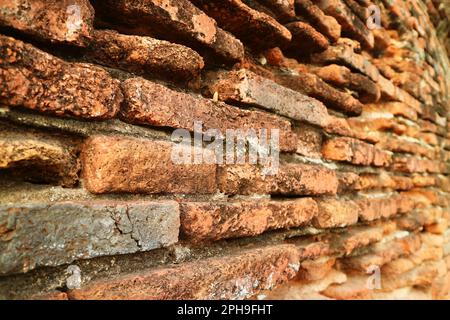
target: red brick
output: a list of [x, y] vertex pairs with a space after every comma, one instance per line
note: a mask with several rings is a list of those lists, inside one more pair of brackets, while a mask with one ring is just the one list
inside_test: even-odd
[[318, 228], [328, 228], [347, 227], [345, 226], [356, 224], [358, 220], [359, 214], [360, 209], [356, 203], [352, 201], [346, 201], [335, 199], [330, 198], [328, 199], [323, 199], [317, 200], [319, 209], [318, 215], [313, 219], [313, 225]]
[[341, 26], [334, 17], [325, 15], [321, 9], [315, 5], [312, 1], [308, 0], [296, 0], [295, 3], [297, 12], [302, 15], [306, 17], [320, 32], [329, 38], [332, 42], [336, 42], [340, 38], [341, 34]]
[[[215, 183], [216, 171], [216, 166], [208, 164], [176, 164], [172, 161], [171, 154], [174, 147], [174, 143], [163, 141], [153, 141], [133, 138], [102, 136], [96, 136], [87, 140], [84, 146], [82, 156], [83, 176], [86, 187], [90, 192], [98, 194], [119, 192], [132, 193], [146, 193], [150, 194], [159, 193], [214, 193], [216, 189]], [[186, 146], [188, 152], [192, 154], [197, 150]], [[205, 151], [202, 155], [209, 158], [213, 156]]]
[[310, 281], [317, 281], [322, 279], [326, 277], [331, 271], [335, 263], [336, 259], [328, 257], [322, 257], [315, 260], [307, 260], [301, 262], [300, 269], [297, 278], [300, 280], [309, 282]]
[[91, 283], [80, 289], [68, 291], [69, 299], [81, 300], [85, 299], [94, 300], [113, 300], [127, 299], [134, 300], [209, 299], [215, 300], [242, 299], [252, 296], [263, 290], [267, 290], [294, 277], [298, 270], [299, 262], [298, 250], [293, 245], [280, 245], [276, 246], [270, 246], [260, 249], [248, 249], [230, 256], [212, 258], [201, 261], [183, 264], [171, 267], [165, 267], [144, 272], [124, 275], [116, 278], [99, 280]]
[[144, 124], [156, 126], [187, 129], [192, 132], [194, 131], [194, 122], [202, 122], [204, 132], [211, 129], [219, 129], [224, 138], [227, 129], [240, 130], [254, 129], [258, 134], [261, 129], [266, 129], [269, 135], [272, 129], [280, 130], [280, 151], [295, 151], [297, 147], [297, 137], [292, 131], [290, 122], [274, 115], [258, 111], [251, 111], [238, 108], [210, 100], [196, 97], [185, 93], [174, 91], [163, 86], [146, 80], [142, 78], [132, 78], [123, 82], [122, 86], [125, 98], [121, 113], [122, 117], [128, 122], [136, 124]]
[[323, 139], [323, 135], [322, 131], [312, 126], [306, 124], [302, 124], [294, 127], [294, 132], [297, 136], [297, 148], [296, 153], [300, 154], [307, 157], [316, 158], [321, 158], [321, 148]]
[[220, 27], [230, 32], [245, 43], [250, 45], [259, 49], [265, 49], [280, 46], [290, 41], [292, 37], [289, 31], [270, 16], [262, 12], [257, 11], [248, 6], [240, 0], [193, 0], [195, 4], [216, 20]]
[[340, 268], [346, 272], [353, 273], [365, 274], [371, 266], [378, 266], [380, 267], [391, 261], [401, 256], [410, 254], [418, 250], [421, 245], [420, 237], [416, 235], [410, 235], [404, 238], [396, 239], [382, 243], [378, 243], [372, 246], [367, 254], [341, 259], [339, 260]]
[[89, 1], [85, 0], [21, 0], [17, 1], [2, 1], [0, 13], [0, 26], [12, 28], [21, 32], [27, 35], [32, 36], [44, 41], [80, 46], [84, 47], [88, 44], [92, 36], [93, 23], [94, 17], [94, 11]]
[[232, 36], [218, 27], [215, 20], [196, 7], [189, 0], [170, 0], [162, 2], [155, 0], [142, 0], [138, 1], [126, 0], [98, 0], [93, 2], [97, 18], [105, 21], [108, 26], [128, 34], [136, 34], [146, 36], [153, 36], [180, 43], [211, 54], [220, 60], [227, 62], [236, 62], [242, 59], [244, 54], [242, 43]]
[[120, 34], [114, 31], [106, 30], [102, 30], [93, 32], [93, 40], [89, 46], [86, 54], [89, 59], [107, 66], [124, 70], [137, 74], [142, 74], [154, 78], [177, 82], [190, 81], [198, 79], [204, 66], [204, 62], [201, 56], [193, 50], [187, 47], [169, 42], [148, 37], [132, 36]]
[[336, 194], [338, 186], [338, 181], [335, 172], [320, 166], [300, 164], [288, 164], [280, 166], [277, 174], [273, 175], [263, 175], [261, 170], [255, 166], [247, 165], [229, 165], [221, 167], [218, 174], [219, 187], [221, 191], [227, 194], [263, 194], [268, 193], [272, 194], [295, 195], [307, 195]]
[[370, 49], [374, 47], [374, 37], [370, 30], [366, 26], [364, 22], [358, 16], [354, 14], [344, 1], [338, 0], [329, 0], [327, 1], [322, 1], [318, 3], [319, 7], [327, 14], [332, 16], [342, 25], [342, 30], [352, 34], [351, 35], [365, 46]]
[[286, 48], [293, 54], [297, 56], [303, 56], [311, 54], [311, 53], [320, 52], [327, 49], [329, 45], [328, 39], [323, 35], [308, 24], [303, 22], [292, 22], [285, 25], [287, 29], [291, 32], [292, 36], [292, 40]]
[[212, 203], [210, 202], [181, 202], [181, 217], [182, 231], [186, 239], [195, 241], [210, 240], [247, 236], [255, 236], [269, 230], [282, 229], [297, 227], [307, 224], [317, 213], [317, 204], [313, 199], [307, 198], [282, 201], [267, 201], [223, 202]]
[[284, 21], [289, 20], [295, 18], [295, 0], [258, 0], [258, 2], [259, 2], [270, 10], [275, 18], [280, 21]]
[[392, 163], [391, 168], [394, 171], [402, 172], [407, 173], [426, 173], [424, 172], [433, 173], [444, 173], [447, 171], [444, 164], [438, 161], [434, 161], [415, 157], [395, 156]]
[[317, 75], [325, 81], [333, 85], [341, 87], [348, 88], [354, 90], [358, 92], [358, 99], [363, 102], [375, 102], [379, 100], [381, 96], [380, 90], [376, 84], [369, 78], [365, 76], [358, 73], [352, 73], [351, 70], [346, 67], [332, 64], [315, 70], [314, 71]]
[[388, 166], [391, 161], [391, 154], [376, 147], [356, 139], [343, 137], [331, 139], [325, 142], [322, 148], [322, 154], [325, 159], [349, 162], [358, 165]]
[[74, 187], [78, 182], [78, 173], [80, 168], [80, 164], [77, 155], [81, 141], [67, 136], [54, 135], [34, 130], [26, 130], [22, 128], [8, 125], [0, 122], [1, 126], [0, 131], [0, 169], [8, 172], [14, 177], [37, 183], [48, 183], [60, 185], [67, 187]]
[[118, 80], [112, 79], [106, 71], [93, 65], [82, 63], [67, 63], [30, 45], [12, 38], [0, 35], [0, 103], [13, 107], [20, 107], [62, 117], [72, 117], [88, 119], [109, 119], [115, 116], [119, 108], [122, 98]]
[[360, 219], [363, 221], [371, 221], [383, 218], [389, 218], [394, 216], [398, 214], [403, 214], [411, 212], [414, 208], [414, 202], [408, 196], [402, 195], [391, 196], [393, 197], [383, 198], [375, 198], [359, 199], [355, 201], [361, 209], [360, 214]]
[[354, 48], [343, 41], [339, 41], [336, 45], [329, 47], [326, 51], [312, 55], [312, 61], [319, 63], [332, 63], [341, 64], [345, 65], [362, 73], [366, 75], [373, 81], [377, 83], [381, 86], [383, 85], [379, 83], [380, 74], [377, 68], [368, 60], [362, 55], [354, 52]]
[[208, 95], [213, 96], [216, 92], [221, 101], [233, 103], [241, 103], [249, 105], [256, 105], [292, 119], [306, 122], [323, 127], [327, 124], [328, 118], [328, 113], [326, 108], [321, 102], [297, 92], [284, 87], [270, 80], [257, 75], [245, 69], [242, 69], [238, 71], [211, 73], [206, 82], [208, 91]]

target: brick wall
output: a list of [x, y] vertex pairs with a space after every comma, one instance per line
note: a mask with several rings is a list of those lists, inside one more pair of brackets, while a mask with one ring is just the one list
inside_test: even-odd
[[[450, 299], [450, 202], [449, 65], [450, 8], [446, 1], [426, 0], [389, 1], [385, 0], [164, 0], [21, 0], [0, 2], [0, 299]], [[213, 131], [224, 133], [214, 140], [219, 148], [231, 142], [226, 130], [276, 133], [277, 169], [269, 174], [262, 163], [251, 163], [248, 153], [239, 161], [219, 161], [217, 150], [205, 141], [182, 145], [172, 137], [175, 130], [207, 136]], [[178, 164], [173, 157], [182, 152], [195, 160]]]

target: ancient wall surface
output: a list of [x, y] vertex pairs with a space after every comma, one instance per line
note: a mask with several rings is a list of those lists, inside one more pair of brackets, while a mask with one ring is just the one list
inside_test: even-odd
[[[442, 0], [0, 0], [0, 299], [447, 299], [450, 287], [450, 179], [449, 95], [450, 91], [450, 2]], [[269, 132], [271, 163], [252, 162], [249, 153], [223, 161], [218, 152], [235, 140], [226, 130], [245, 142], [246, 133], [256, 132], [243, 146], [264, 155], [263, 135]], [[194, 146], [179, 143], [172, 133], [196, 133]], [[188, 155], [181, 163], [174, 155]]]

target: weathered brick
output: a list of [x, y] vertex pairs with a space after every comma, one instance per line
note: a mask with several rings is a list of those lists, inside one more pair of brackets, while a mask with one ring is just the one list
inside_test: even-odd
[[0, 123], [0, 169], [6, 170], [11, 174], [28, 181], [35, 182], [59, 184], [68, 187], [76, 185], [78, 181], [78, 174], [80, 167], [77, 155], [79, 151], [80, 141], [71, 137], [54, 135], [33, 130], [25, 130], [21, 128]]
[[127, 0], [96, 0], [91, 2], [95, 7], [97, 16], [111, 26], [124, 32], [146, 36], [154, 36], [193, 47], [197, 50], [204, 50], [214, 55], [219, 59], [228, 63], [238, 61], [242, 59], [244, 54], [242, 43], [235, 38], [218, 27], [215, 20], [196, 7], [189, 0], [170, 0], [166, 1], [152, 0], [141, 0], [137, 1]]
[[412, 179], [408, 177], [400, 176], [392, 176], [384, 172], [379, 174], [375, 173], [371, 174], [360, 174], [358, 181], [354, 186], [354, 190], [366, 190], [373, 189], [386, 188], [396, 190], [409, 190], [416, 186], [415, 185]]
[[247, 165], [229, 165], [219, 168], [218, 177], [219, 189], [226, 194], [263, 194], [268, 193], [272, 194], [295, 195], [307, 195], [336, 194], [338, 186], [338, 180], [335, 172], [323, 167], [314, 165], [294, 164], [281, 165], [276, 175], [263, 175], [262, 170], [255, 166]]
[[69, 298], [78, 300], [87, 299], [91, 300], [106, 299], [157, 300], [184, 299], [210, 299], [231, 300], [248, 298], [263, 290], [268, 290], [294, 277], [298, 270], [299, 262], [298, 250], [292, 245], [279, 245], [256, 249], [248, 249], [229, 256], [212, 258], [201, 261], [183, 264], [176, 266], [156, 269], [141, 273], [124, 275], [120, 277], [95, 281], [80, 289], [68, 291]]
[[321, 148], [323, 139], [323, 135], [322, 131], [312, 126], [306, 124], [302, 124], [294, 127], [294, 132], [297, 136], [297, 148], [296, 153], [300, 154], [307, 157], [316, 158], [321, 158]]
[[314, 70], [317, 75], [325, 81], [333, 85], [341, 87], [349, 88], [358, 92], [358, 99], [363, 102], [375, 102], [379, 100], [381, 96], [380, 90], [376, 84], [371, 80], [367, 77], [358, 73], [352, 73], [351, 70], [346, 67], [333, 64]]
[[319, 209], [318, 214], [313, 220], [313, 225], [318, 228], [329, 228], [344, 227], [349, 225], [356, 224], [358, 220], [360, 209], [356, 203], [351, 200], [347, 201], [330, 198], [324, 199], [317, 200], [318, 205]]
[[393, 137], [385, 136], [379, 141], [376, 146], [393, 152], [402, 153], [406, 153], [423, 156], [433, 160], [436, 156], [436, 151], [432, 148], [416, 142], [412, 142], [405, 139]]
[[347, 32], [351, 34], [354, 38], [370, 49], [374, 47], [374, 37], [370, 30], [366, 27], [365, 22], [361, 21], [359, 17], [353, 13], [346, 3], [340, 0], [329, 0], [318, 2], [318, 6], [327, 14], [334, 17], [342, 26], [342, 30]]
[[269, 135], [272, 129], [280, 130], [280, 151], [295, 151], [297, 147], [297, 137], [292, 131], [290, 122], [274, 115], [258, 111], [251, 111], [238, 108], [210, 100], [193, 96], [185, 93], [174, 91], [163, 86], [146, 80], [142, 78], [131, 78], [122, 83], [125, 100], [121, 112], [122, 118], [131, 123], [165, 127], [180, 128], [194, 131], [194, 122], [201, 122], [203, 126], [203, 133], [212, 129], [219, 130], [224, 138], [228, 129], [240, 130], [254, 129], [258, 134], [262, 129], [266, 129]]
[[97, 30], [93, 32], [93, 40], [88, 47], [86, 55], [90, 59], [96, 62], [107, 66], [119, 68], [137, 74], [142, 74], [151, 77], [176, 82], [180, 82], [194, 80], [198, 78], [204, 65], [203, 59], [198, 53], [187, 47], [169, 42], [148, 37], [132, 36], [120, 34], [115, 31], [105, 30]]
[[369, 115], [376, 114], [381, 112], [385, 112], [390, 113], [395, 116], [402, 116], [411, 120], [417, 121], [418, 117], [417, 111], [406, 104], [401, 102], [392, 101], [388, 102], [379, 102], [375, 104], [364, 104], [364, 115]]
[[300, 267], [297, 278], [300, 280], [309, 282], [312, 281], [317, 281], [322, 279], [326, 277], [331, 271], [335, 263], [336, 259], [331, 257], [322, 257], [315, 260], [307, 260], [301, 262]]
[[260, 3], [269, 9], [277, 20], [282, 21], [290, 20], [294, 18], [295, 18], [295, 0], [256, 0]]
[[284, 87], [268, 79], [259, 76], [245, 69], [237, 71], [217, 73], [211, 73], [206, 83], [208, 89], [208, 93], [211, 97], [217, 92], [220, 100], [233, 103], [242, 103], [250, 105], [257, 105], [261, 107], [275, 112], [279, 114], [296, 120], [308, 122], [322, 127], [326, 125], [329, 117], [326, 107], [318, 101], [302, 94]]
[[82, 63], [71, 63], [65, 62], [30, 45], [12, 38], [0, 35], [0, 103], [13, 107], [20, 107], [58, 116], [65, 116], [89, 119], [106, 119], [113, 118], [117, 112], [122, 99], [122, 95], [119, 85], [119, 81], [112, 79], [106, 71], [93, 65]]
[[371, 246], [369, 253], [363, 255], [345, 258], [339, 260], [340, 268], [346, 272], [351, 272], [363, 274], [367, 272], [371, 266], [377, 266], [381, 267], [387, 263], [392, 261], [403, 255], [408, 255], [418, 250], [421, 246], [420, 236], [415, 235], [407, 235], [406, 237], [400, 238], [394, 238], [394, 240], [378, 243]]
[[297, 21], [299, 22], [292, 22], [285, 25], [286, 28], [290, 31], [292, 35], [292, 39], [287, 48], [293, 54], [297, 56], [303, 56], [311, 54], [311, 53], [320, 52], [327, 49], [329, 45], [327, 38], [308, 24], [303, 22]]
[[424, 172], [433, 173], [445, 173], [446, 171], [445, 164], [438, 161], [428, 160], [410, 156], [409, 157], [405, 156], [394, 156], [391, 167], [392, 170], [395, 171], [407, 173], [426, 173]]
[[0, 26], [12, 28], [26, 34], [37, 38], [44, 41], [80, 46], [84, 47], [88, 44], [91, 38], [93, 19], [94, 21], [94, 11], [89, 1], [85, 0], [19, 0], [17, 1], [2, 1], [0, 5]]
[[[172, 161], [173, 143], [164, 141], [152, 141], [143, 139], [103, 136], [96, 136], [87, 140], [84, 146], [82, 154], [83, 177], [87, 189], [91, 192], [96, 194], [117, 192], [134, 193], [146, 193], [150, 194], [159, 193], [215, 193], [216, 166], [211, 164], [177, 164]], [[186, 146], [178, 146], [190, 154], [197, 153], [197, 149]], [[213, 155], [205, 151], [200, 151], [204, 158], [213, 159]]]
[[312, 55], [312, 61], [319, 63], [331, 63], [342, 64], [358, 71], [366, 75], [373, 81], [379, 84], [382, 90], [383, 85], [378, 81], [381, 76], [377, 68], [367, 59], [362, 55], [354, 52], [354, 48], [343, 41], [339, 41], [336, 45], [331, 46], [323, 52]]
[[302, 199], [279, 201], [265, 201], [225, 202], [181, 202], [181, 230], [186, 238], [193, 241], [214, 240], [237, 237], [258, 235], [268, 230], [283, 229], [302, 226], [309, 222], [317, 213], [317, 204], [313, 199], [307, 198], [300, 198]]
[[359, 214], [362, 221], [372, 221], [383, 218], [390, 218], [398, 214], [403, 214], [411, 212], [414, 209], [415, 203], [411, 198], [405, 195], [396, 195], [391, 197], [383, 198], [373, 198], [359, 199], [355, 201], [361, 210]]
[[340, 38], [341, 34], [341, 25], [337, 22], [335, 18], [331, 16], [325, 15], [321, 9], [315, 5], [312, 1], [308, 0], [295, 0], [296, 8], [297, 12], [307, 18], [320, 32], [328, 37], [332, 42], [336, 42]]
[[158, 202], [145, 202], [80, 201], [78, 202], [41, 203], [14, 205], [3, 204], [0, 208], [0, 246], [2, 253], [0, 260], [0, 273], [25, 272], [40, 266], [54, 266], [69, 263], [75, 260], [107, 255], [123, 254], [150, 250], [170, 245], [177, 242], [179, 229], [179, 211], [178, 204], [172, 201]]
[[292, 36], [286, 28], [270, 16], [262, 12], [257, 11], [248, 6], [240, 0], [214, 0], [210, 1], [200, 0], [192, 0], [196, 5], [206, 12], [209, 16], [213, 17], [222, 28], [230, 32], [245, 43], [250, 45], [259, 49], [265, 49], [283, 45], [291, 40]]
[[294, 75], [281, 74], [276, 76], [276, 81], [284, 86], [314, 98], [324, 103], [329, 108], [351, 115], [358, 115], [361, 113], [363, 105], [359, 101], [349, 94], [341, 91], [331, 86], [322, 80], [321, 78], [314, 74], [302, 71]]
[[322, 148], [322, 154], [325, 159], [349, 162], [358, 165], [388, 166], [391, 161], [391, 154], [378, 148], [377, 147], [355, 139], [344, 137], [340, 137], [338, 138], [330, 139], [325, 142]]
[[391, 291], [398, 288], [409, 286], [428, 286], [432, 284], [435, 279], [446, 274], [447, 270], [444, 261], [429, 261], [431, 262], [426, 262], [415, 268], [405, 273], [400, 275], [388, 276], [382, 277], [382, 291]]

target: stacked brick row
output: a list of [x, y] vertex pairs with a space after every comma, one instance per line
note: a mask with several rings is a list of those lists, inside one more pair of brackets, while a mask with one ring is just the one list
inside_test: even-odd
[[[247, 299], [448, 299], [450, 287], [450, 248], [449, 209], [450, 137], [448, 129], [450, 81], [447, 51], [448, 37], [437, 20], [445, 18], [445, 1], [339, 0], [138, 0], [21, 0], [0, 2], [0, 297], [4, 299]], [[171, 159], [176, 146], [170, 135], [178, 128], [201, 134], [210, 130], [279, 129], [280, 168], [275, 175], [264, 175], [261, 165], [214, 163], [214, 150], [185, 145], [186, 152], [201, 161], [178, 165]]]

